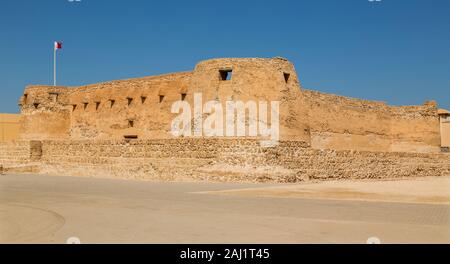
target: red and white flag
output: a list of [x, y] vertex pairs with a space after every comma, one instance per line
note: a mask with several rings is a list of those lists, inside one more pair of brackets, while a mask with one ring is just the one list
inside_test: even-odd
[[55, 42], [55, 47], [54, 45], [55, 50], [62, 49], [62, 42]]
[[62, 42], [55, 41], [54, 44], [54, 86], [56, 86], [56, 71], [57, 55], [57, 51], [61, 49], [62, 49]]

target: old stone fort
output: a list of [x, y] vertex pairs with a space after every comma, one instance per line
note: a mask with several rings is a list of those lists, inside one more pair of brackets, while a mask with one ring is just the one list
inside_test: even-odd
[[[303, 89], [294, 66], [284, 58], [237, 58], [215, 59], [199, 62], [193, 71], [95, 84], [78, 87], [27, 86], [20, 101], [19, 140], [1, 142], [0, 147], [0, 161], [3, 171], [41, 173], [45, 174], [151, 180], [189, 181], [195, 180], [261, 182], [294, 182], [307, 180], [396, 178], [419, 176], [450, 176], [450, 112], [438, 108], [435, 102], [427, 102], [419, 106], [390, 106], [385, 103], [350, 98]], [[231, 100], [280, 101], [280, 144], [270, 147], [262, 147], [258, 137], [175, 137], [170, 133], [172, 120], [175, 116], [171, 111], [172, 104], [180, 100], [193, 103], [195, 93], [201, 93], [204, 101], [213, 100], [224, 103]]]

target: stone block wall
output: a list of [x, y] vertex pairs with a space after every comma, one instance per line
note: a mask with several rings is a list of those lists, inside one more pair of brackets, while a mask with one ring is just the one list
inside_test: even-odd
[[20, 132], [19, 136], [21, 140], [42, 140], [47, 138], [58, 139], [68, 139], [69, 137], [71, 114], [71, 109], [69, 105], [69, 99], [67, 95], [68, 87], [40, 86], [28, 86], [25, 90], [23, 95], [18, 102], [21, 108]]
[[0, 165], [3, 167], [8, 167], [28, 164], [33, 161], [37, 161], [41, 159], [39, 152], [41, 147], [37, 146], [41, 143], [40, 142], [28, 141], [10, 141], [6, 142], [0, 142]]
[[311, 144], [313, 148], [321, 149], [376, 151], [409, 152], [419, 152], [426, 153], [439, 152], [440, 139], [439, 122], [436, 104], [425, 104], [421, 106], [390, 106], [382, 102], [368, 101], [312, 91], [303, 89], [303, 93], [305, 100], [305, 104], [309, 111], [309, 121], [311, 132]]
[[42, 157], [40, 168], [41, 173], [60, 175], [113, 178], [124, 179], [175, 181], [199, 181], [242, 182], [281, 182], [290, 183], [308, 180], [368, 179], [384, 179], [431, 176], [450, 176], [450, 154], [432, 154], [323, 150], [312, 149], [303, 141], [282, 141], [279, 146], [271, 148], [262, 148], [258, 140], [246, 139], [165, 139], [159, 140], [115, 141], [42, 141]]
[[13, 140], [17, 140], [19, 136], [20, 119], [20, 115], [16, 114], [0, 114], [0, 142], [5, 142]]
[[[353, 150], [366, 151], [440, 153], [440, 137], [439, 120], [435, 103], [418, 106], [389, 106], [385, 103], [356, 99], [306, 90], [302, 88], [294, 65], [284, 58], [275, 58], [229, 58], [213, 59], [199, 62], [193, 71], [140, 78], [114, 81], [77, 87], [30, 86], [26, 88], [20, 102], [22, 115], [21, 126], [21, 138], [25, 140], [95, 140], [137, 138], [144, 140], [167, 139], [174, 139], [170, 132], [172, 120], [178, 115], [171, 113], [172, 104], [182, 99], [193, 106], [195, 93], [202, 93], [203, 103], [212, 99], [225, 105], [225, 101], [280, 101], [280, 139], [285, 140], [294, 140], [307, 142], [316, 149]], [[204, 113], [199, 117], [192, 117], [192, 121], [208, 117], [211, 113]]]
[[[260, 58], [230, 58], [228, 59], [213, 59], [200, 62], [192, 72], [184, 72], [124, 80], [120, 80], [75, 87], [28, 86], [19, 102], [23, 118], [21, 133], [22, 139], [34, 140], [56, 139], [89, 140], [122, 139], [128, 136], [133, 136], [142, 139], [160, 139], [173, 138], [170, 132], [172, 120], [178, 115], [171, 113], [172, 104], [177, 101], [184, 100], [194, 107], [194, 94], [202, 93], [202, 105], [208, 101], [219, 101], [224, 107], [227, 101], [252, 101], [280, 102], [280, 134], [282, 138], [309, 141], [309, 133], [306, 116], [306, 109], [301, 107], [302, 99], [299, 81], [294, 66], [287, 59], [277, 58], [266, 59]], [[221, 75], [223, 71], [227, 71], [231, 78], [224, 81]]]

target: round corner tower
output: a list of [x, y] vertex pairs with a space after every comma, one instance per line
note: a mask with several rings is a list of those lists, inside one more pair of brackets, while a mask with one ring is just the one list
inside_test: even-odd
[[27, 86], [19, 101], [20, 111], [21, 111], [20, 132], [20, 138], [26, 140], [64, 139], [69, 138], [70, 122], [70, 112], [67, 106], [67, 95], [68, 87], [58, 86], [36, 85]]
[[52, 139], [121, 139], [125, 138], [158, 139], [173, 138], [171, 131], [171, 124], [176, 115], [171, 112], [172, 105], [178, 101], [186, 101], [194, 106], [194, 94], [201, 93], [203, 102], [217, 101], [225, 105], [228, 101], [241, 102], [275, 102], [279, 102], [279, 140], [296, 140], [310, 143], [310, 138], [307, 113], [300, 88], [300, 84], [293, 64], [282, 58], [229, 58], [208, 60], [198, 63], [192, 72], [177, 73], [101, 83], [77, 87], [28, 86], [20, 102], [22, 113], [22, 138], [39, 140]]
[[245, 102], [250, 100], [255, 101], [279, 101], [280, 105], [280, 140], [293, 140], [304, 141], [310, 144], [310, 137], [308, 121], [308, 113], [303, 100], [300, 82], [294, 66], [291, 62], [283, 58], [276, 57], [274, 58], [229, 58], [205, 60], [197, 64], [192, 75], [189, 89], [191, 93], [202, 93], [204, 100], [217, 100], [223, 103], [227, 101], [241, 101]]

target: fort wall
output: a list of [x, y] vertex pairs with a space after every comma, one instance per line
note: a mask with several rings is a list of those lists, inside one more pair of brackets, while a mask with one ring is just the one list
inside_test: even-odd
[[[299, 141], [282, 141], [278, 146], [271, 148], [261, 147], [258, 140], [250, 139], [163, 139], [159, 140], [87, 140], [75, 141], [71, 140], [41, 141], [42, 152], [39, 164], [39, 173], [58, 175], [96, 177], [142, 180], [187, 181], [249, 182], [296, 182], [308, 180], [368, 179], [385, 179], [411, 177], [440, 176], [450, 176], [450, 154], [430, 154], [387, 152], [320, 150], [310, 148], [307, 143]], [[19, 156], [27, 158], [26, 144], [21, 142]]]
[[[194, 105], [194, 95], [201, 92], [203, 103], [212, 99], [225, 105], [227, 101], [280, 101], [280, 136], [281, 140], [306, 142], [316, 149], [322, 149], [394, 152], [419, 152], [423, 153], [440, 151], [440, 136], [439, 119], [435, 104], [427, 104], [420, 106], [389, 106], [382, 102], [368, 101], [321, 93], [302, 89], [297, 73], [293, 64], [282, 58], [262, 59], [258, 58], [242, 59], [229, 58], [208, 60], [198, 63], [193, 71], [141, 78], [108, 82], [78, 87], [28, 86], [20, 100], [22, 113], [21, 130], [21, 138], [25, 140], [121, 140], [125, 138], [135, 138], [143, 140], [175, 138], [170, 132], [172, 120], [178, 115], [171, 113], [171, 107], [174, 102], [182, 100]], [[209, 114], [204, 114], [201, 118], [206, 118]]]
[[71, 139], [122, 139], [126, 136], [132, 135], [141, 138], [167, 138], [170, 134], [170, 122], [173, 118], [171, 111], [171, 103], [180, 100], [182, 90], [187, 88], [191, 73], [179, 73], [147, 78], [142, 78], [125, 81], [118, 81], [77, 88], [70, 92], [69, 99], [73, 107], [70, 134]]
[[440, 139], [439, 122], [436, 105], [432, 103], [425, 104], [421, 106], [389, 106], [383, 102], [368, 101], [312, 91], [303, 89], [302, 92], [305, 98], [307, 107], [310, 111], [311, 144], [313, 148], [322, 149], [334, 149], [338, 150], [353, 149], [371, 151], [416, 152], [439, 152]]
[[33, 162], [41, 161], [42, 155], [42, 143], [39, 141], [10, 141], [6, 142], [0, 142], [0, 166], [5, 167], [11, 167], [16, 166], [27, 165]]
[[54, 139], [66, 139], [70, 138], [70, 127], [71, 113], [69, 104], [69, 100], [67, 92], [68, 88], [64, 87], [44, 86], [28, 86], [25, 90], [24, 95], [20, 98], [19, 103], [21, 110], [21, 117], [19, 138], [23, 140], [39, 140], [51, 138]]
[[10, 141], [15, 140], [17, 140], [19, 135], [20, 121], [20, 115], [16, 114], [0, 114], [0, 142]]
[[[225, 105], [226, 101], [243, 101], [241, 102], [253, 101], [257, 102], [264, 101], [268, 102], [275, 101], [280, 101], [280, 135], [282, 140], [296, 140], [310, 142], [308, 119], [308, 110], [302, 106], [304, 105], [300, 82], [295, 69], [294, 65], [285, 59], [279, 57], [271, 59], [263, 59], [259, 58], [241, 59], [232, 58], [224, 59], [214, 59], [201, 62], [196, 66], [191, 80], [189, 94], [201, 92], [204, 96], [204, 101], [209, 100], [216, 100]], [[220, 72], [230, 71], [231, 79], [227, 81], [221, 79]]]
[[[273, 59], [218, 59], [205, 61], [198, 64], [193, 72], [177, 73], [151, 77], [115, 81], [78, 87], [28, 86], [20, 101], [23, 116], [22, 139], [61, 139], [70, 138], [75, 140], [86, 139], [122, 139], [127, 136], [135, 136], [140, 139], [158, 139], [171, 138], [171, 122], [176, 115], [171, 113], [171, 107], [174, 102], [184, 100], [194, 106], [194, 96], [197, 92], [202, 94], [203, 103], [214, 100], [225, 106], [227, 101], [280, 101], [280, 131], [282, 138], [309, 141], [306, 109], [299, 107], [302, 103], [299, 82], [293, 65], [285, 59], [275, 58]], [[228, 80], [222, 76], [225, 73], [233, 76]]]

